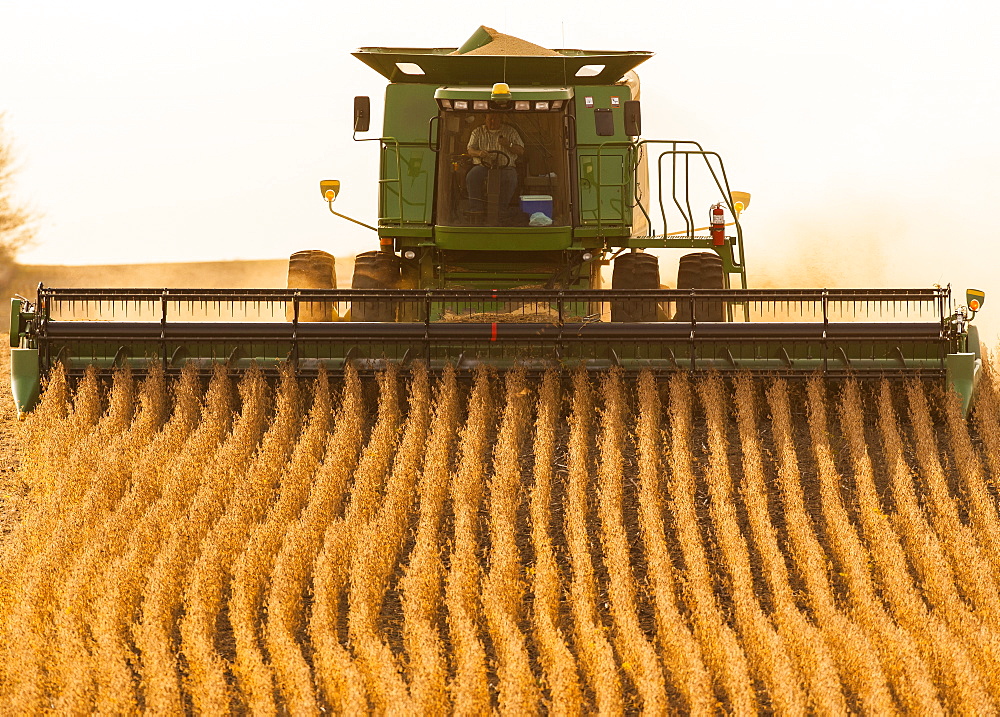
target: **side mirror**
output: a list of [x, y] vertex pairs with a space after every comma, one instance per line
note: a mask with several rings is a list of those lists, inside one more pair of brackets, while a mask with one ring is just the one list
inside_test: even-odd
[[640, 101], [636, 100], [629, 100], [624, 102], [624, 127], [626, 136], [633, 137], [638, 137], [641, 133], [641, 118]]
[[321, 192], [325, 200], [332, 203], [336, 198], [339, 193], [340, 187], [340, 180], [321, 180], [320, 184]]
[[354, 99], [354, 115], [353, 130], [355, 133], [360, 132], [368, 132], [370, 125], [370, 98], [367, 96], [356, 96]]

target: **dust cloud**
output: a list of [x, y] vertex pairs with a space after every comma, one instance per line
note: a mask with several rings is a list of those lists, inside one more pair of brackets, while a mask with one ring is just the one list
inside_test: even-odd
[[[132, 288], [164, 287], [185, 288], [285, 288], [287, 284], [288, 259], [274, 259], [270, 260], [246, 260], [149, 264], [97, 265], [72, 266], [56, 265], [19, 265], [14, 282], [14, 291], [30, 298], [34, 295], [38, 283], [42, 282], [47, 286], [62, 288]], [[338, 287], [349, 287], [353, 270], [354, 256], [339, 258], [336, 263], [337, 283]]]

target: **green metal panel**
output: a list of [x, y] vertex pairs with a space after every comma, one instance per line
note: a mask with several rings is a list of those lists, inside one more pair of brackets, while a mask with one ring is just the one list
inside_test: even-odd
[[[625, 142], [629, 139], [624, 133], [624, 103], [631, 99], [631, 91], [627, 85], [608, 85], [610, 86], [580, 87], [576, 89], [574, 98], [577, 130], [577, 142], [582, 153], [588, 145], [594, 147], [609, 142]], [[596, 133], [595, 114], [596, 109], [610, 109], [613, 117], [615, 134], [610, 136], [601, 136]], [[617, 98], [616, 105], [613, 98]]]
[[12, 393], [19, 417], [24, 413], [31, 410], [38, 401], [40, 390], [40, 374], [39, 353], [38, 349], [20, 348], [11, 348], [11, 383]]
[[434, 182], [436, 168], [436, 156], [428, 144], [431, 119], [437, 116], [438, 108], [433, 96], [435, 87], [428, 85], [390, 85], [386, 88], [384, 124], [380, 165], [380, 226], [395, 227], [416, 224], [430, 225], [432, 218]]
[[976, 385], [978, 381], [981, 362], [974, 353], [956, 353], [946, 355], [947, 385], [959, 395], [963, 415], [967, 415], [972, 406]]
[[981, 358], [982, 354], [978, 326], [969, 323], [967, 331], [966, 351], [973, 353], [977, 358]]
[[9, 339], [11, 347], [17, 347], [20, 343], [20, 335], [22, 330], [21, 311], [22, 301], [18, 298], [11, 298]]
[[[630, 89], [625, 85], [578, 87], [574, 99], [577, 142], [580, 221], [583, 226], [596, 226], [600, 235], [631, 236], [631, 206], [634, 180], [633, 153], [628, 143], [629, 139], [624, 133], [624, 103], [631, 99]], [[596, 118], [597, 110], [610, 110], [615, 134], [608, 136], [597, 135]]]
[[572, 227], [506, 227], [490, 228], [468, 227], [436, 227], [436, 245], [442, 249], [475, 250], [538, 251], [568, 249], [572, 242]]
[[[623, 211], [624, 205], [622, 187], [625, 181], [625, 158], [620, 155], [600, 156], [594, 154], [579, 156], [580, 213], [581, 221], [584, 225], [612, 224], [619, 226], [623, 224]], [[602, 185], [599, 189], [598, 182]], [[616, 186], [606, 186], [612, 184]]]
[[391, 137], [404, 144], [420, 144], [427, 148], [428, 132], [428, 122], [438, 114], [438, 106], [433, 96], [438, 85], [407, 85], [391, 84], [386, 87], [383, 132], [384, 137]]

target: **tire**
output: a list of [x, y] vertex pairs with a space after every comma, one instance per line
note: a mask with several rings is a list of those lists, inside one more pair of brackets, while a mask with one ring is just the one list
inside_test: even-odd
[[[659, 289], [660, 285], [658, 263], [658, 258], [654, 255], [642, 252], [621, 254], [613, 261], [612, 290], [634, 290]], [[611, 301], [611, 321], [616, 322], [652, 322], [657, 320], [657, 302], [652, 299], [645, 300], [633, 299]]]
[[[720, 290], [725, 288], [725, 279], [722, 258], [714, 252], [702, 252], [685, 255], [679, 260], [677, 289], [707, 289]], [[701, 322], [720, 322], [725, 320], [725, 311], [724, 302], [720, 300], [699, 300], [694, 302], [694, 320]], [[688, 322], [692, 320], [691, 312], [692, 306], [691, 301], [679, 300], [674, 320]]]
[[[371, 251], [357, 255], [352, 282], [352, 289], [397, 289], [400, 283], [400, 260], [395, 254], [387, 252]], [[361, 322], [395, 322], [396, 308], [394, 302], [387, 299], [369, 299], [352, 301], [351, 320]]]
[[[287, 285], [288, 289], [336, 289], [335, 259], [333, 255], [321, 250], [304, 250], [292, 254], [289, 259]], [[335, 320], [336, 310], [333, 303], [308, 302], [299, 304], [298, 321], [303, 322], [318, 322]], [[290, 305], [286, 311], [287, 320], [293, 320], [293, 309]]]

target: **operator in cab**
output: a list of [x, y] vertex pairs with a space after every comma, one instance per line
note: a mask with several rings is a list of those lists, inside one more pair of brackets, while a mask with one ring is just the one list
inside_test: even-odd
[[493, 112], [486, 114], [484, 124], [477, 127], [471, 133], [467, 149], [468, 154], [473, 158], [474, 166], [469, 170], [466, 179], [469, 196], [473, 209], [481, 211], [485, 209], [487, 182], [490, 170], [499, 172], [499, 205], [502, 210], [507, 208], [517, 187], [517, 175], [515, 167], [517, 160], [524, 152], [524, 145], [516, 129], [511, 125], [502, 123], [502, 114]]

